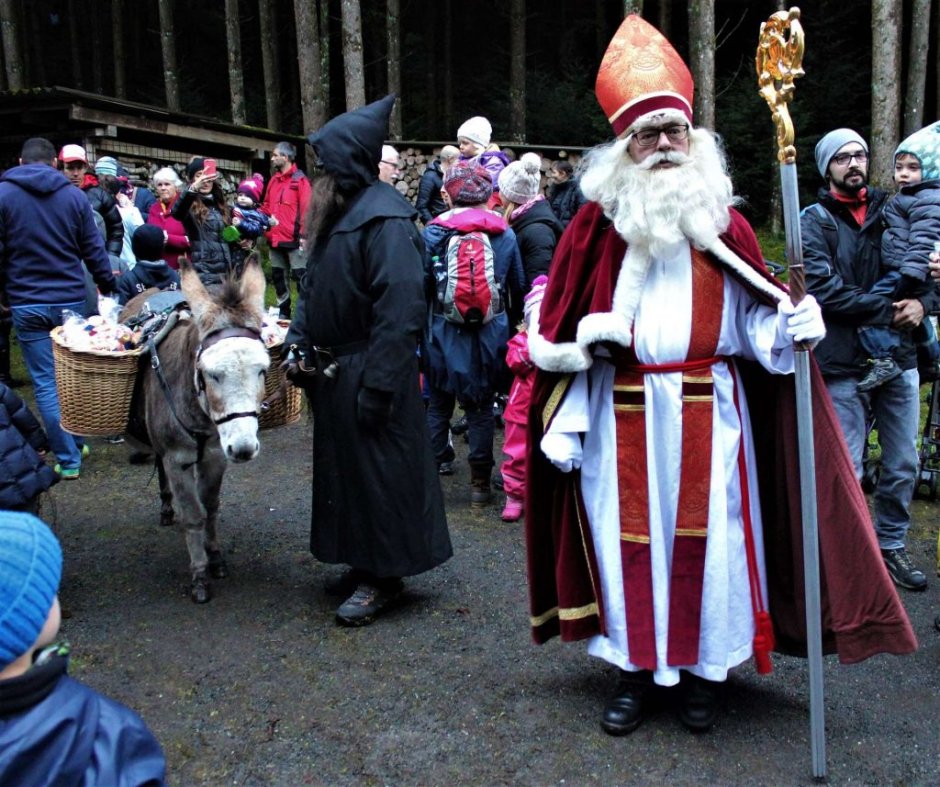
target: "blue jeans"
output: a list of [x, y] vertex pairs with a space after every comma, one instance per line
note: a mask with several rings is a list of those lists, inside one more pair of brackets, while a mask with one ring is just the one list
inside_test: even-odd
[[60, 426], [60, 408], [54, 373], [52, 342], [49, 334], [52, 329], [63, 323], [63, 310], [71, 310], [82, 315], [84, 308], [84, 301], [74, 303], [15, 306], [11, 307], [13, 323], [27, 370], [33, 382], [36, 404], [52, 449], [63, 469], [75, 469], [81, 465], [81, 444]]
[[919, 459], [916, 446], [919, 423], [919, 377], [917, 368], [904, 371], [902, 375], [866, 393], [858, 393], [857, 386], [860, 378], [855, 376], [827, 377], [826, 384], [846, 439], [857, 477], [861, 480], [863, 448], [867, 437], [869, 414], [875, 418], [881, 450], [880, 476], [874, 494], [874, 511], [876, 535], [882, 549], [904, 548], [907, 531], [910, 525], [910, 508], [919, 470]]
[[[481, 402], [463, 405], [467, 417], [469, 445], [468, 458], [469, 465], [488, 464], [491, 469], [494, 463], [493, 453], [494, 431], [493, 398], [492, 394]], [[450, 424], [456, 402], [454, 395], [431, 386], [427, 414], [427, 418], [432, 448], [437, 462], [451, 461], [453, 457], [453, 450], [448, 441]]]

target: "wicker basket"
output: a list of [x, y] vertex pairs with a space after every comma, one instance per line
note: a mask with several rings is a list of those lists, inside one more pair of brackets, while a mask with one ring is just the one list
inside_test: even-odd
[[61, 325], [51, 332], [55, 375], [61, 412], [61, 427], [72, 434], [87, 436], [104, 436], [122, 434], [126, 428], [141, 349], [111, 352], [90, 350], [78, 351], [68, 347], [64, 342]]
[[[281, 426], [297, 422], [301, 418], [302, 406], [302, 393], [300, 389], [292, 385], [288, 385], [285, 396], [272, 404], [269, 409], [261, 413], [259, 420], [259, 428], [263, 429]], [[280, 367], [283, 342], [267, 348], [270, 358], [269, 370], [265, 385], [265, 399], [273, 396], [278, 390], [285, 375]]]

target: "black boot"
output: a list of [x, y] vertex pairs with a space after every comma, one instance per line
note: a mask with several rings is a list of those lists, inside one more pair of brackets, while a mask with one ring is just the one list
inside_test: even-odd
[[682, 673], [682, 699], [679, 711], [680, 721], [689, 729], [694, 732], [706, 732], [712, 727], [717, 717], [722, 683], [704, 679], [689, 673]]
[[493, 464], [489, 462], [470, 462], [471, 478], [471, 508], [479, 509], [484, 508], [492, 502], [492, 493], [490, 480]]
[[611, 735], [618, 736], [627, 735], [639, 727], [643, 719], [643, 713], [646, 697], [652, 685], [652, 675], [651, 671], [630, 672], [619, 669], [619, 680], [615, 695], [608, 700], [604, 707], [601, 724], [604, 731]]

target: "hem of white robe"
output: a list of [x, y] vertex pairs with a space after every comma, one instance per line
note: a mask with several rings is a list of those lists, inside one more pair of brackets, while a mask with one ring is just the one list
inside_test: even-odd
[[[728, 672], [753, 656], [753, 643], [749, 642], [739, 648], [728, 653], [726, 664], [699, 664], [677, 667], [659, 665], [653, 674], [654, 682], [658, 685], [669, 687], [678, 684], [681, 670], [710, 681], [723, 682], [727, 680]], [[625, 654], [612, 646], [609, 638], [598, 634], [588, 640], [588, 654], [606, 661], [626, 671], [633, 672], [640, 671], [642, 668], [630, 663]]]

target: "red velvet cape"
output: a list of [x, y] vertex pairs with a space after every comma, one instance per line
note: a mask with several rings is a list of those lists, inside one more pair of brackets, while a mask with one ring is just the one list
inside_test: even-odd
[[[868, 508], [816, 361], [811, 362], [821, 568], [823, 646], [826, 653], [837, 653], [842, 663], [855, 663], [878, 653], [904, 654], [916, 650], [917, 642], [904, 609], [882, 561]], [[580, 498], [579, 472], [561, 473], [546, 460], [539, 447], [552, 408], [564, 390], [565, 373], [536, 372], [529, 422], [526, 517], [526, 535], [532, 635], [538, 644], [558, 635], [568, 642], [604, 632], [604, 614], [591, 535]], [[778, 652], [806, 656], [804, 582], [794, 376], [770, 374], [753, 362], [737, 359], [747, 398], [757, 456], [759, 493], [763, 522], [770, 609]], [[577, 214], [562, 237], [553, 259], [541, 311], [541, 334], [551, 342], [574, 342], [579, 319], [588, 313], [609, 311], [626, 246], [597, 204], [589, 204]], [[784, 288], [767, 272], [756, 237], [744, 218], [732, 210], [732, 222], [721, 240], [764, 279]], [[758, 299], [771, 304], [771, 298], [736, 276]]]

